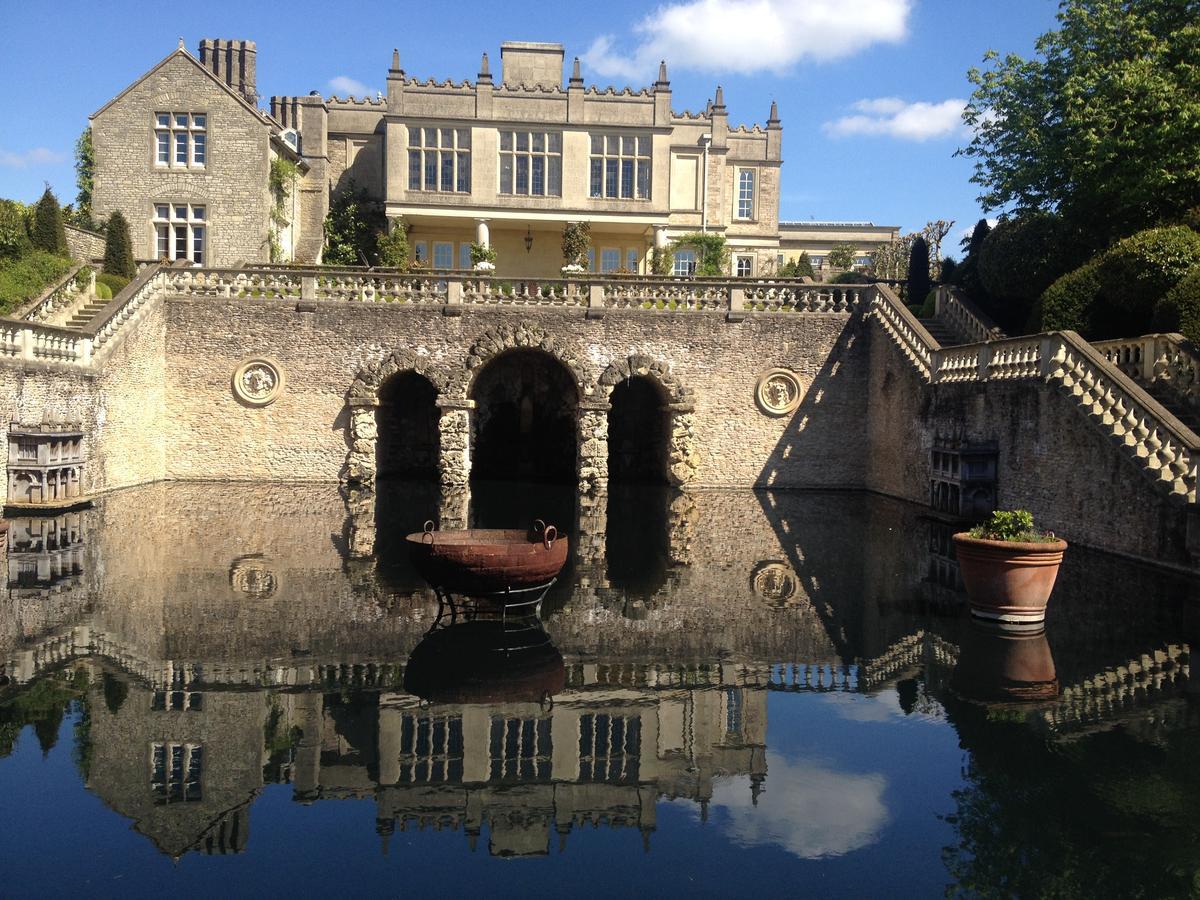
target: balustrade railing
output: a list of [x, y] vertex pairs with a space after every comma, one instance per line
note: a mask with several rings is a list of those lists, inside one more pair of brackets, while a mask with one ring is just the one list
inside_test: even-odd
[[975, 303], [949, 286], [940, 286], [935, 295], [935, 314], [937, 318], [943, 320], [958, 334], [966, 338], [968, 342], [981, 342], [1003, 338], [1005, 333]]
[[1164, 386], [1189, 405], [1200, 406], [1200, 350], [1179, 333], [1159, 333], [1124, 339], [1097, 341], [1092, 344], [1109, 363], [1143, 386]]
[[95, 271], [85, 264], [76, 264], [64, 276], [44, 290], [39, 296], [17, 310], [13, 317], [34, 322], [47, 322], [54, 318], [61, 318], [64, 312], [79, 303], [88, 294], [80, 283], [82, 273], [87, 273], [86, 278], [94, 287]]

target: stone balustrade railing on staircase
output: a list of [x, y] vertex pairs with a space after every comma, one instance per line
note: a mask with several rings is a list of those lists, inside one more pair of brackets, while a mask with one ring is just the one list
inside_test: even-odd
[[943, 285], [938, 288], [935, 295], [935, 314], [937, 318], [943, 320], [958, 334], [964, 337], [970, 342], [981, 342], [1003, 338], [1005, 333], [973, 301], [950, 286]]
[[43, 291], [40, 295], [15, 311], [14, 318], [41, 323], [48, 323], [53, 319], [63, 319], [65, 313], [86, 297], [94, 295], [96, 270], [85, 264], [76, 264], [62, 277]]
[[1200, 462], [1200, 437], [1097, 349], [1073, 331], [1056, 332], [942, 348], [922, 327], [890, 290], [882, 287], [876, 294], [871, 314], [927, 382], [934, 384], [945, 383], [1015, 381], [1043, 381], [1057, 386], [1073, 400], [1081, 411], [1170, 496], [1189, 503], [1196, 502], [1197, 466]]
[[1113, 365], [1139, 384], [1147, 388], [1164, 387], [1173, 395], [1190, 406], [1200, 408], [1200, 350], [1179, 333], [1147, 334], [1133, 338], [1095, 341], [1091, 344]]

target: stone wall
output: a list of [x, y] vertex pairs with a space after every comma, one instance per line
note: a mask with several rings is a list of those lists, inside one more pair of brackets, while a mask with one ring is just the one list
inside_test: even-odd
[[[266, 261], [269, 257], [268, 128], [265, 122], [211, 78], [181, 49], [96, 115], [91, 123], [96, 161], [94, 212], [100, 219], [119, 209], [129, 221], [135, 259], [153, 259], [159, 257], [152, 220], [155, 204], [187, 203], [204, 205], [207, 220], [206, 263], [225, 267], [243, 261]], [[207, 113], [207, 158], [202, 169], [155, 165], [154, 115], [160, 112]]]
[[869, 386], [871, 398], [866, 488], [927, 504], [931, 447], [935, 438], [998, 442], [998, 507], [1030, 509], [1039, 525], [1063, 536], [1067, 541], [1162, 561], [1185, 563], [1186, 511], [1183, 503], [1170, 504], [1161, 488], [1157, 490], [1141, 466], [1122, 453], [1055, 384], [993, 381], [985, 384], [923, 384], [911, 364], [881, 330], [871, 328]]
[[81, 229], [71, 225], [64, 225], [69, 255], [75, 260], [85, 262], [103, 258], [105, 251], [105, 238], [103, 234]]
[[[470, 347], [491, 328], [516, 322], [511, 310], [469, 309], [461, 316], [444, 316], [438, 306], [317, 302], [315, 312], [297, 312], [294, 306], [274, 301], [176, 298], [166, 301], [167, 471], [171, 478], [338, 479], [346, 462], [349, 445], [347, 394], [357, 375], [399, 350], [413, 354], [447, 381], [472, 378]], [[848, 314], [751, 315], [739, 323], [726, 323], [721, 314], [611, 311], [600, 320], [586, 319], [580, 310], [530, 308], [521, 312], [522, 328], [549, 332], [562, 352], [578, 360], [587, 400], [603, 370], [636, 354], [665, 363], [674, 381], [690, 393], [697, 458], [694, 486], [857, 486], [862, 483], [866, 420], [865, 359], [858, 340], [859, 326]], [[279, 399], [267, 407], [242, 406], [230, 391], [230, 377], [241, 362], [256, 355], [276, 359], [287, 382]], [[754, 402], [758, 374], [777, 365], [795, 370], [809, 390], [796, 413], [780, 418], [767, 417]]]

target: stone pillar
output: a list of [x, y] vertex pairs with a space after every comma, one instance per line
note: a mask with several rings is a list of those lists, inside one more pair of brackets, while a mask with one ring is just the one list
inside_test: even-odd
[[667, 236], [667, 225], [664, 224], [654, 225], [654, 247], [660, 250], [664, 249], [670, 244]]
[[579, 412], [578, 451], [578, 466], [579, 492], [584, 495], [593, 495], [606, 489], [608, 481], [608, 419], [609, 403], [607, 399], [586, 401], [580, 404]]
[[350, 429], [351, 445], [343, 480], [356, 484], [368, 485], [374, 483], [376, 472], [376, 442], [377, 434], [376, 411], [377, 407], [373, 398], [350, 398]]
[[476, 220], [476, 242], [486, 248], [490, 247], [490, 241], [489, 220], [481, 218]]
[[378, 733], [377, 737], [379, 774], [378, 783], [383, 787], [394, 785], [398, 782], [401, 774], [399, 760], [404, 711], [395, 707], [389, 706], [378, 708]]
[[701, 463], [696, 446], [694, 408], [691, 404], [673, 403], [666, 406], [670, 419], [670, 437], [668, 453], [668, 476], [673, 485], [683, 487], [693, 480]]
[[594, 493], [579, 497], [578, 526], [578, 533], [575, 544], [577, 562], [584, 567], [599, 564], [598, 572], [602, 574], [606, 547], [608, 493], [604, 490], [599, 490]]
[[471, 467], [470, 456], [470, 411], [476, 406], [473, 400], [449, 398], [439, 398], [436, 405], [440, 408], [439, 431], [439, 470], [441, 484], [446, 487], [466, 487], [469, 483]]
[[375, 495], [370, 488], [350, 488], [343, 488], [343, 496], [347, 512], [347, 541], [348, 551], [351, 558], [364, 558], [372, 556], [375, 551], [376, 527], [376, 510]]
[[454, 486], [447, 486], [443, 484], [439, 496], [438, 527], [443, 530], [465, 529], [469, 527], [470, 515], [470, 490], [469, 485]]
[[464, 708], [462, 718], [463, 756], [463, 783], [482, 783], [490, 780], [490, 738], [491, 718], [486, 707], [474, 705]]

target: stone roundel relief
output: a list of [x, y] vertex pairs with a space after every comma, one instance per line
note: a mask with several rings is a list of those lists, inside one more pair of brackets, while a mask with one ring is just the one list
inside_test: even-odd
[[278, 363], [266, 358], [252, 358], [240, 364], [233, 374], [232, 383], [234, 392], [238, 399], [250, 406], [265, 406], [277, 400], [283, 386], [283, 375]]
[[791, 566], [779, 561], [768, 561], [758, 564], [751, 576], [751, 586], [753, 591], [773, 606], [785, 606], [796, 597], [798, 590], [797, 576]]
[[253, 554], [236, 558], [231, 565], [229, 575], [230, 584], [236, 591], [256, 599], [265, 599], [273, 596], [278, 588], [278, 579], [268, 560], [262, 554]]
[[805, 393], [800, 380], [796, 374], [788, 369], [776, 368], [763, 373], [759, 378], [755, 390], [755, 398], [761, 410], [770, 416], [782, 416], [793, 412], [799, 405]]

